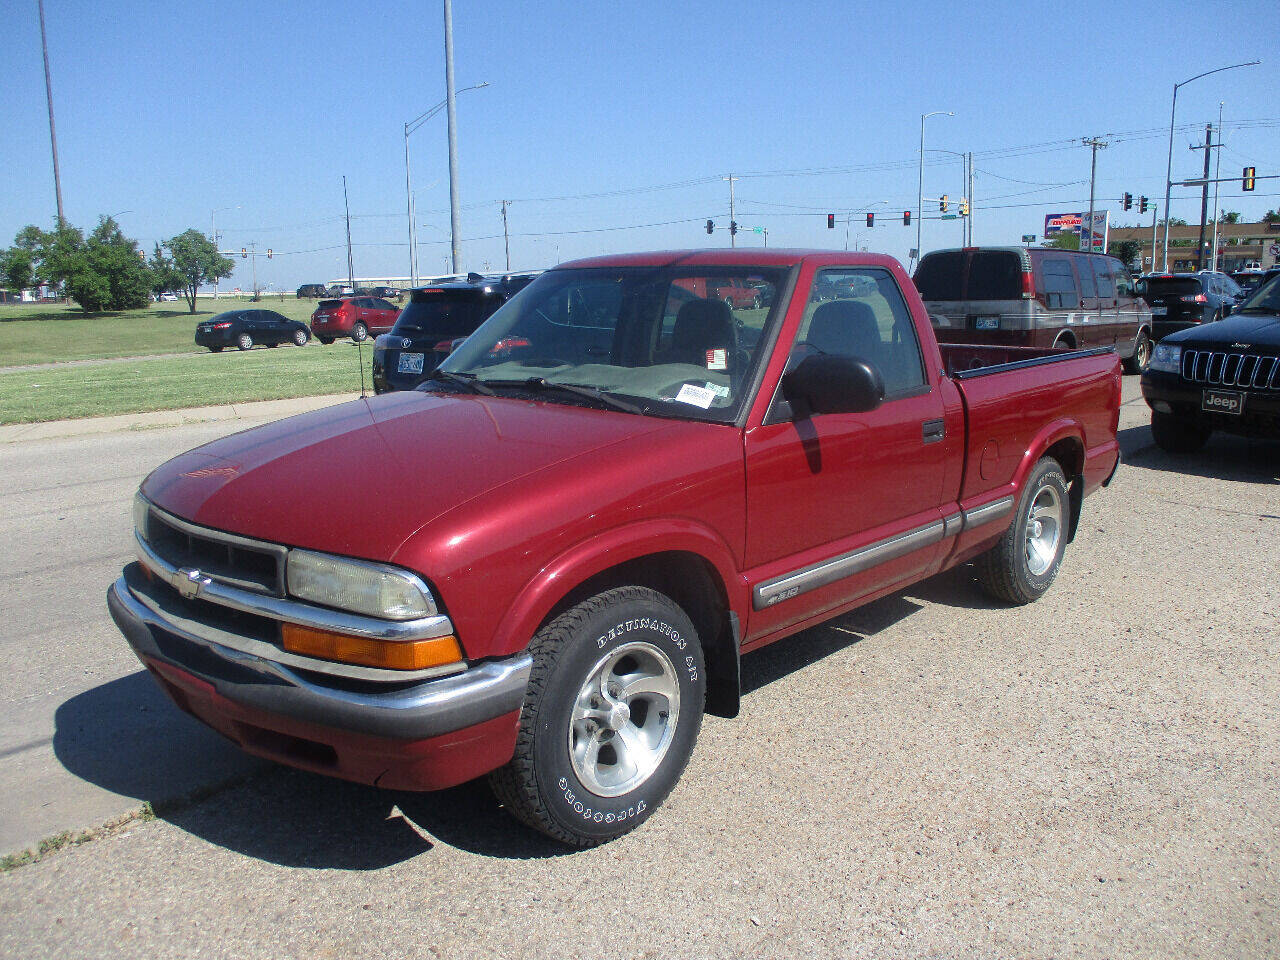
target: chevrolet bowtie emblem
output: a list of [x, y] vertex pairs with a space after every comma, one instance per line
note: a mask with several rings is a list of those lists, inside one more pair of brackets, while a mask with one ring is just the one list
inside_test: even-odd
[[210, 578], [206, 577], [197, 569], [180, 569], [172, 584], [185, 599], [192, 599], [197, 597], [203, 587], [211, 583]]

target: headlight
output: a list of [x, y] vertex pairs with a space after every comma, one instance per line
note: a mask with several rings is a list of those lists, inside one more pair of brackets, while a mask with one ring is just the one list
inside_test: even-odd
[[1159, 343], [1155, 346], [1149, 367], [1153, 370], [1175, 373], [1181, 372], [1181, 346]]
[[132, 513], [134, 530], [145, 540], [147, 536], [147, 521], [150, 510], [150, 503], [138, 491], [134, 496]]
[[429, 589], [417, 575], [390, 566], [352, 560], [301, 550], [291, 550], [287, 562], [287, 584], [289, 593], [298, 598], [370, 616], [394, 620], [407, 620], [434, 615], [438, 611]]

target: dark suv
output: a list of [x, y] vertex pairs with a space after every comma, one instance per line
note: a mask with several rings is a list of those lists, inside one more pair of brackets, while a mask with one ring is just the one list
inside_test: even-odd
[[1153, 336], [1157, 341], [1170, 334], [1194, 325], [1220, 320], [1230, 314], [1235, 307], [1242, 292], [1240, 287], [1227, 275], [1209, 271], [1202, 271], [1197, 273], [1151, 274], [1140, 280], [1139, 291], [1151, 308]]
[[1280, 439], [1280, 276], [1273, 277], [1233, 310], [1232, 316], [1211, 324], [1189, 326], [1157, 343], [1149, 369], [1142, 377], [1142, 393], [1152, 412], [1152, 432], [1157, 445], [1169, 452], [1184, 453], [1200, 449], [1214, 430], [1243, 435]]
[[455, 341], [470, 335], [500, 306], [530, 281], [530, 276], [488, 278], [471, 273], [466, 280], [438, 283], [412, 291], [392, 330], [375, 341], [372, 365], [372, 382], [376, 393], [412, 389], [425, 380], [451, 352]]

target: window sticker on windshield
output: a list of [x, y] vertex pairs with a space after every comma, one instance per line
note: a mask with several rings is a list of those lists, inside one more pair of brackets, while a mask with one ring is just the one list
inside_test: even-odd
[[717, 348], [706, 350], [706, 366], [708, 370], [722, 371], [727, 369], [727, 351], [723, 348]]
[[677, 401], [687, 403], [703, 409], [708, 409], [716, 397], [715, 393], [711, 390], [691, 384], [684, 384], [675, 398]]
[[705, 382], [705, 389], [710, 391], [715, 394], [717, 398], [724, 399], [728, 398], [730, 394], [730, 388], [726, 385], [717, 384], [710, 382]]

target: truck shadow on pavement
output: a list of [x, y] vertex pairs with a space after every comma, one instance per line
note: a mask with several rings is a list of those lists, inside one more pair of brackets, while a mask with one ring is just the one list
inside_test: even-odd
[[1122, 452], [1121, 470], [1132, 467], [1235, 482], [1280, 484], [1280, 443], [1214, 433], [1202, 450], [1189, 454], [1170, 454], [1155, 446], [1148, 425], [1123, 429], [1118, 434]]
[[[219, 847], [285, 867], [363, 871], [383, 869], [417, 857], [441, 843], [486, 857], [535, 860], [574, 852], [526, 828], [506, 814], [485, 783], [478, 781], [431, 794], [382, 790], [280, 766], [249, 756], [169, 703], [148, 673], [141, 670], [69, 698], [56, 710], [53, 746], [57, 758], [70, 773], [107, 791], [148, 802], [158, 818]], [[893, 627], [923, 608], [919, 600], [967, 608], [995, 606], [979, 594], [967, 566], [947, 572], [742, 658], [742, 694], [748, 697], [780, 679]]]

